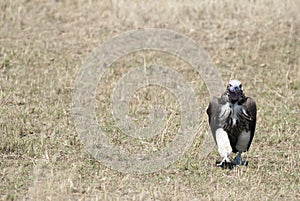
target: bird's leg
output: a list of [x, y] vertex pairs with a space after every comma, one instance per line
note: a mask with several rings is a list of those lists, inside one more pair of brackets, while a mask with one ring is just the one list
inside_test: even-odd
[[217, 162], [216, 165], [218, 167], [227, 168], [232, 169], [233, 167], [233, 165], [229, 159], [227, 155], [227, 153], [226, 153], [222, 161], [221, 162]]
[[225, 162], [230, 163], [230, 160], [229, 160], [226, 152], [225, 155], [222, 161], [221, 162], [216, 164], [218, 166], [222, 166], [224, 162], [225, 163], [227, 163]]
[[232, 151], [232, 146], [231, 148], [230, 140], [229, 140], [227, 132], [222, 128], [218, 128], [216, 131], [216, 140], [218, 148], [218, 151], [220, 156], [224, 158], [223, 159], [221, 162], [217, 162], [216, 165], [219, 167], [226, 168], [230, 167], [228, 168], [232, 169], [232, 164], [228, 158], [228, 157]]
[[247, 166], [248, 164], [248, 162], [247, 161], [243, 161], [241, 156], [241, 152], [238, 152], [238, 153], [234, 159], [233, 162], [233, 164], [238, 166], [241, 165]]

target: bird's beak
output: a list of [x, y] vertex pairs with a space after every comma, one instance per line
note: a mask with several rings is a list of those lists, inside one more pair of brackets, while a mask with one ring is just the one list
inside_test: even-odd
[[238, 94], [241, 90], [239, 87], [229, 87], [229, 91], [230, 93], [234, 93]]
[[234, 92], [238, 94], [241, 90], [240, 87], [234, 87]]
[[229, 87], [229, 94], [230, 98], [234, 101], [238, 99], [239, 97], [239, 95], [241, 91], [240, 87]]

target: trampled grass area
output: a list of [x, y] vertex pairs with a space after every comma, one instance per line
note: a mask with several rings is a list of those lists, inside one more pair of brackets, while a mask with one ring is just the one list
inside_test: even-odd
[[[299, 148], [300, 84], [300, 20], [298, 14], [300, 7], [300, 2], [296, 0], [280, 1], [221, 1], [182, 1], [152, 2], [98, 1], [20, 1], [2, 0], [0, 6], [0, 199], [5, 200], [202, 200], [300, 200], [300, 194], [300, 152]], [[76, 78], [84, 60], [95, 48], [108, 39], [122, 32], [141, 28], [164, 28], [176, 31], [191, 38], [210, 55], [225, 82], [232, 78], [236, 78], [242, 81], [246, 95], [252, 96], [258, 103], [258, 118], [256, 134], [249, 152], [245, 156], [249, 162], [249, 167], [238, 167], [231, 171], [219, 169], [214, 166], [218, 156], [216, 148], [205, 158], [199, 157], [204, 136], [208, 130], [207, 119], [204, 112], [209, 100], [209, 95], [204, 82], [191, 66], [166, 54], [153, 51], [139, 52], [123, 58], [105, 73], [98, 86], [96, 100], [96, 110], [98, 121], [115, 145], [133, 153], [149, 153], [160, 149], [172, 141], [178, 127], [180, 114], [175, 97], [164, 89], [154, 86], [138, 91], [132, 98], [129, 109], [133, 121], [139, 126], [146, 126], [150, 105], [159, 103], [164, 105], [168, 120], [163, 131], [151, 140], [138, 140], [128, 137], [118, 129], [111, 115], [110, 98], [114, 86], [123, 75], [135, 67], [150, 64], [166, 65], [178, 71], [193, 86], [201, 112], [199, 130], [192, 145], [182, 158], [158, 172], [144, 175], [134, 175], [122, 173], [107, 167], [89, 155], [77, 134], [72, 115], [72, 95]]]

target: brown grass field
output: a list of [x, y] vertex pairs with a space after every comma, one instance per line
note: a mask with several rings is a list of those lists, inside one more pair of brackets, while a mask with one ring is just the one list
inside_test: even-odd
[[[7, 200], [263, 200], [300, 200], [300, 126], [299, 122], [300, 110], [300, 20], [299, 16], [300, 0], [274, 1], [265, 0], [211, 1], [182, 0], [141, 2], [136, 0], [132, 1], [57, 0], [27, 1], [1, 0], [0, 5], [0, 200]], [[121, 59], [105, 73], [97, 88], [96, 111], [99, 123], [114, 143], [132, 153], [141, 152], [146, 153], [157, 150], [171, 142], [178, 125], [178, 106], [174, 97], [163, 89], [156, 87], [152, 87], [139, 91], [131, 98], [130, 113], [136, 124], [145, 127], [150, 104], [163, 103], [168, 111], [168, 121], [165, 129], [152, 140], [133, 140], [119, 132], [111, 117], [110, 96], [115, 84], [129, 69], [151, 63], [170, 66], [179, 72], [194, 87], [201, 112], [201, 125], [191, 147], [178, 161], [155, 173], [137, 175], [118, 172], [96, 160], [89, 154], [77, 134], [72, 114], [72, 96], [76, 78], [86, 57], [103, 42], [123, 32], [143, 28], [163, 28], [175, 31], [191, 38], [210, 55], [225, 83], [233, 77], [242, 81], [246, 95], [252, 96], [258, 104], [257, 130], [250, 150], [245, 156], [249, 163], [248, 167], [238, 167], [231, 170], [224, 170], [215, 167], [215, 161], [219, 159], [216, 148], [205, 158], [199, 156], [204, 135], [208, 130], [207, 118], [204, 112], [209, 100], [209, 95], [203, 80], [190, 66], [163, 53], [153, 51], [139, 52]]]

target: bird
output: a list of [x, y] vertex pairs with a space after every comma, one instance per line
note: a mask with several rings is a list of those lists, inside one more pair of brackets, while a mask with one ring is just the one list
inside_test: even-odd
[[[248, 162], [242, 160], [242, 153], [248, 151], [252, 142], [254, 136], [256, 125], [257, 106], [254, 99], [245, 95], [243, 91], [241, 81], [234, 79], [229, 81], [225, 91], [220, 97], [213, 96], [210, 101], [206, 111], [209, 123], [213, 136], [214, 140], [217, 145], [219, 155], [223, 158], [220, 162], [216, 161], [216, 165], [223, 168], [229, 168], [231, 169], [235, 166], [248, 165]], [[236, 153], [236, 157], [231, 161], [229, 157], [232, 152]]]

